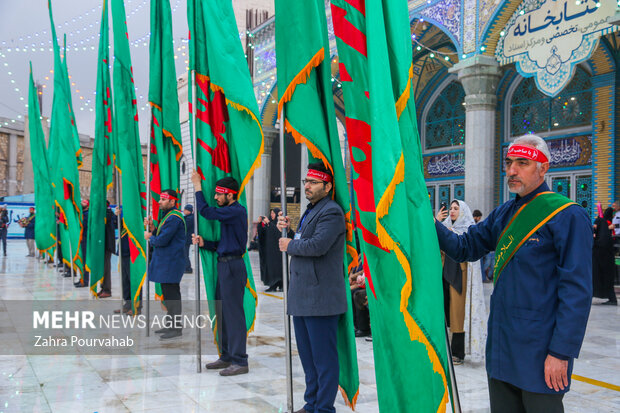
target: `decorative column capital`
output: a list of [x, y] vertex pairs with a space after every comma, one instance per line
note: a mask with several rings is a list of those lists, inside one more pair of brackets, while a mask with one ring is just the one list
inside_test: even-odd
[[475, 55], [458, 63], [451, 68], [450, 72], [457, 73], [460, 81], [466, 93], [465, 102], [466, 111], [492, 110], [496, 110], [497, 100], [496, 94], [498, 84], [501, 77], [501, 70], [497, 61], [492, 57], [481, 55]]
[[272, 156], [272, 147], [275, 140], [279, 138], [279, 133], [278, 129], [268, 127], [263, 129], [264, 141], [264, 155]]

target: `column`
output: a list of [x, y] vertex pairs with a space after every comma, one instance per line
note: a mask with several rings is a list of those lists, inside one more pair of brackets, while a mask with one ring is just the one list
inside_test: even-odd
[[[261, 166], [255, 172], [253, 180], [254, 181], [253, 196], [253, 206], [252, 210], [254, 215], [261, 215], [265, 216], [268, 214], [270, 207], [271, 183], [271, 173], [272, 151], [272, 147], [274, 140], [278, 138], [278, 131], [275, 129], [269, 129], [265, 128], [263, 131], [265, 140], [264, 141], [264, 151], [261, 160]], [[252, 217], [253, 219], [257, 217]]]
[[8, 153], [8, 195], [12, 196], [17, 194], [17, 165], [18, 149], [17, 151], [18, 144], [17, 140], [18, 138], [15, 133], [11, 133], [9, 136]]
[[24, 161], [23, 166], [23, 176], [22, 193], [27, 194], [34, 193], [34, 177], [32, 161], [31, 154], [31, 150], [29, 130], [28, 123], [29, 125], [29, 118], [26, 114], [24, 122], [24, 152], [23, 157]]
[[301, 168], [300, 175], [301, 179], [300, 186], [300, 218], [304, 214], [307, 208], [308, 201], [305, 196], [305, 187], [303, 181], [306, 177], [308, 169], [308, 161], [309, 163], [308, 154], [308, 150], [306, 144], [301, 144], [301, 153], [300, 170]]
[[465, 199], [472, 210], [480, 209], [486, 217], [494, 207], [494, 201], [493, 197], [495, 169], [501, 165], [494, 165], [495, 150], [496, 146], [495, 127], [496, 109], [497, 103], [496, 92], [501, 75], [499, 65], [493, 57], [478, 55], [460, 62], [451, 69], [452, 72], [457, 72], [466, 94], [465, 98], [466, 116], [465, 173]]

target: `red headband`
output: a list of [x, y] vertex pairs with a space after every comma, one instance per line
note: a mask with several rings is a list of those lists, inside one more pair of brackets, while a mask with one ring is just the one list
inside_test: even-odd
[[314, 178], [318, 179], [325, 182], [330, 182], [332, 181], [332, 177], [328, 174], [317, 170], [309, 169], [307, 173], [307, 177]]
[[165, 192], [164, 192], [160, 194], [160, 200], [165, 199], [171, 200], [178, 201], [178, 198], [174, 197], [169, 194]]
[[224, 187], [218, 186], [216, 186], [215, 191], [216, 193], [223, 194], [237, 194], [237, 191], [235, 191], [232, 189]]
[[543, 163], [549, 162], [545, 154], [541, 151], [535, 148], [530, 147], [516, 144], [511, 146], [508, 151], [507, 157], [515, 157], [528, 159]]

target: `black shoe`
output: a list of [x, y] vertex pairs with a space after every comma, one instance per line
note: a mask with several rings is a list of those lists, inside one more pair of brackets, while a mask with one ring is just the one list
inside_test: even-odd
[[229, 367], [233, 363], [219, 359], [214, 362], [209, 363], [205, 365], [206, 369], [224, 369]]
[[169, 330], [169, 328], [160, 328], [162, 329], [155, 330], [154, 333], [157, 334], [163, 334], [168, 332]]
[[178, 330], [171, 330], [166, 332], [160, 336], [160, 340], [167, 340], [176, 338], [182, 336], [182, 331]]
[[274, 292], [276, 291], [276, 287], [271, 286], [264, 291], [266, 292]]
[[248, 374], [249, 370], [248, 366], [244, 366], [238, 365], [233, 364], [223, 370], [222, 370], [218, 373], [222, 376], [231, 376], [243, 374]]
[[366, 337], [371, 335], [370, 331], [358, 330], [357, 328], [355, 331], [355, 337]]
[[464, 359], [461, 358], [456, 356], [452, 356], [452, 359], [453, 365], [462, 365], [464, 360]]
[[373, 340], [371, 335], [367, 336], [369, 337], [365, 337], [365, 341], [370, 342], [374, 341]]
[[613, 301], [609, 300], [600, 304], [603, 305], [608, 305], [617, 306], [617, 301]]

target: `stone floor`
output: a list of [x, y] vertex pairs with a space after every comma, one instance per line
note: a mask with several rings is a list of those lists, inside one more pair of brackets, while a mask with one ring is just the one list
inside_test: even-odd
[[[210, 371], [196, 372], [196, 360], [194, 355], [177, 356], [0, 356], [0, 412], [219, 412], [282, 412], [286, 410], [286, 387], [284, 353], [282, 293], [267, 294], [259, 293], [258, 315], [255, 328], [248, 341], [250, 374], [227, 378]], [[566, 412], [620, 412], [620, 312], [619, 308], [596, 305], [599, 301], [595, 299], [580, 359], [576, 360], [574, 374], [604, 383], [593, 384], [573, 379], [572, 389], [565, 398]], [[33, 258], [26, 258], [25, 241], [9, 241], [9, 257], [0, 257], [0, 300], [91, 300], [86, 289], [74, 289], [69, 278], [62, 278], [52, 268]], [[489, 404], [484, 366], [467, 362], [455, 368], [463, 412], [487, 412]], [[361, 413], [378, 412], [372, 348], [372, 343], [360, 338], [357, 342], [360, 377], [360, 393], [356, 410]], [[303, 374], [296, 352], [293, 350], [293, 381], [295, 409], [302, 407], [304, 389]], [[187, 274], [182, 281], [182, 296], [187, 297], [194, 295], [194, 278]], [[120, 291], [118, 273], [113, 271], [113, 299], [119, 300]], [[350, 411], [338, 396], [337, 412]], [[256, 276], [258, 292], [265, 290]], [[203, 355], [203, 362], [211, 360], [214, 355]], [[251, 252], [254, 269], [257, 261], [256, 254]], [[492, 286], [485, 284], [487, 300]], [[610, 383], [616, 390], [607, 388]]]

